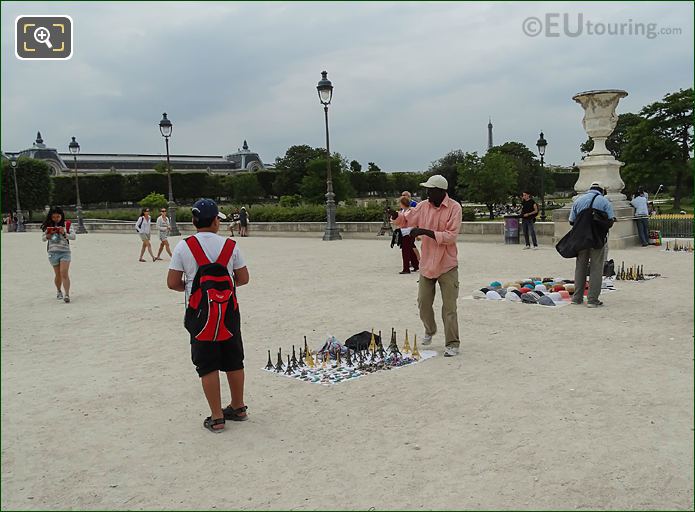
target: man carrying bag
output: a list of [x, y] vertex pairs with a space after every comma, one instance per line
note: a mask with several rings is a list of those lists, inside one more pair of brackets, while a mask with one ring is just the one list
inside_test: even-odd
[[566, 258], [576, 257], [575, 278], [575, 291], [572, 297], [572, 303], [578, 305], [582, 304], [587, 275], [587, 267], [589, 271], [589, 290], [587, 300], [587, 307], [595, 308], [603, 305], [599, 298], [601, 290], [605, 247], [609, 230], [615, 220], [614, 212], [611, 203], [603, 195], [603, 190], [600, 183], [593, 182], [588, 191], [574, 202], [569, 218], [572, 229], [557, 243], [556, 248], [561, 255]]

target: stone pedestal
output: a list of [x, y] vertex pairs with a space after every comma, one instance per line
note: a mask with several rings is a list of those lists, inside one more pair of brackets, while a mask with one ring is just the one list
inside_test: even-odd
[[[582, 121], [584, 129], [594, 142], [594, 147], [579, 165], [579, 178], [574, 187], [577, 193], [574, 200], [587, 191], [593, 182], [598, 182], [606, 191], [606, 198], [611, 201], [617, 221], [609, 232], [608, 248], [622, 248], [640, 244], [634, 217], [634, 209], [628, 202], [622, 191], [625, 185], [620, 176], [620, 169], [624, 164], [615, 159], [606, 147], [606, 140], [615, 128], [617, 121], [615, 110], [620, 99], [627, 96], [627, 92], [620, 90], [597, 90], [577, 94], [572, 98], [583, 107], [585, 114]], [[568, 218], [572, 205], [553, 211], [552, 217], [555, 227], [553, 240], [556, 244], [570, 229]]]

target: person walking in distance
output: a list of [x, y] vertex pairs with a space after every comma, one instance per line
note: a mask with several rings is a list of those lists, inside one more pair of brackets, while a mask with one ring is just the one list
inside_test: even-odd
[[[244, 355], [241, 331], [241, 321], [236, 290], [249, 282], [249, 273], [243, 257], [235, 240], [217, 235], [220, 228], [220, 220], [227, 219], [212, 199], [200, 199], [192, 206], [192, 219], [197, 233], [176, 244], [169, 267], [167, 285], [169, 289], [185, 293], [187, 306], [184, 324], [190, 336], [191, 357], [201, 381], [211, 414], [203, 422], [203, 427], [216, 434], [225, 428], [225, 420], [242, 421], [247, 419], [247, 408], [244, 402]], [[230, 389], [231, 401], [227, 407], [222, 409], [219, 372], [225, 372]]]
[[241, 237], [248, 237], [248, 224], [250, 220], [249, 216], [245, 208], [246, 207], [241, 207], [239, 214], [239, 232]]
[[419, 265], [420, 275], [418, 289], [418, 308], [425, 330], [422, 345], [430, 345], [437, 330], [433, 307], [437, 282], [442, 296], [442, 317], [445, 334], [445, 357], [456, 356], [459, 352], [460, 340], [457, 313], [457, 301], [459, 288], [457, 239], [460, 229], [462, 218], [462, 206], [447, 195], [448, 182], [442, 175], [434, 175], [421, 185], [427, 189], [428, 200], [419, 203], [416, 207], [404, 212], [388, 211], [394, 224], [399, 227], [414, 227], [410, 233], [412, 237], [423, 236], [422, 253]]
[[171, 259], [172, 254], [169, 243], [168, 238], [170, 230], [170, 220], [167, 216], [167, 209], [163, 207], [160, 211], [160, 215], [157, 219], [156, 224], [159, 233], [160, 245], [155, 260], [161, 260], [162, 252], [165, 248]]
[[[402, 261], [403, 265], [400, 274], [411, 274], [411, 266], [414, 272], [419, 270], [419, 265], [418, 260], [414, 251], [415, 245], [415, 239], [411, 236], [412, 228], [410, 227], [401, 227], [401, 247]], [[400, 200], [401, 212], [408, 212], [411, 208], [410, 201], [406, 196], [401, 196]]]
[[[600, 248], [581, 249], [576, 256], [575, 277], [575, 291], [572, 297], [572, 304], [579, 305], [583, 304], [584, 293], [587, 276], [587, 267], [589, 267], [589, 287], [587, 299], [587, 307], [593, 308], [602, 306], [603, 302], [599, 300], [601, 289], [605, 256], [606, 239]], [[611, 202], [603, 196], [603, 188], [599, 182], [593, 182], [587, 192], [574, 201], [569, 217], [569, 224], [574, 226], [574, 221], [581, 212], [589, 208], [606, 214], [608, 224], [612, 226], [615, 221], [614, 211]]]
[[62, 300], [66, 303], [70, 303], [70, 283], [69, 271], [71, 260], [71, 251], [69, 241], [76, 239], [76, 234], [71, 228], [71, 222], [67, 220], [61, 207], [52, 207], [49, 211], [41, 227], [42, 231], [42, 241], [47, 242], [47, 246], [48, 258], [54, 272], [54, 282], [56, 289], [56, 299]]
[[139, 260], [141, 262], [145, 262], [143, 256], [146, 249], [152, 258], [153, 263], [156, 259], [151, 248], [150, 236], [151, 226], [150, 212], [149, 208], [142, 208], [141, 215], [137, 221], [135, 227], [138, 234], [142, 242]]
[[532, 197], [530, 192], [524, 191], [522, 194], [521, 213], [522, 227], [525, 241], [525, 245], [524, 249], [530, 249], [529, 238], [529, 233], [533, 244], [533, 250], [538, 249], [537, 239], [535, 229], [535, 223], [539, 210], [538, 205]]

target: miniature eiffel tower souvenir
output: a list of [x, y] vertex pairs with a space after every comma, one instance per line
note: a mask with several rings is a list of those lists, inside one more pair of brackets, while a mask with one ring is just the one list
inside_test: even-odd
[[374, 333], [374, 329], [372, 329], [371, 333], [371, 337], [370, 342], [368, 347], [368, 351], [371, 352], [375, 350], [376, 348], [376, 343]]
[[393, 328], [392, 331], [391, 342], [388, 348], [388, 353], [391, 355], [397, 355], [395, 354], [401, 355], [401, 353], [398, 347], [397, 342], [397, 334], [396, 332]]
[[279, 373], [283, 370], [284, 366], [282, 359], [281, 350], [279, 348], [277, 362], [275, 367], [275, 371]]
[[383, 345], [383, 339], [381, 335], [381, 331], [379, 331], [379, 340], [377, 348], [377, 351], [379, 355], [382, 359], [386, 359], [386, 354]]
[[326, 351], [324, 351], [323, 355], [322, 368], [324, 368], [324, 370], [327, 366], [328, 352]]
[[298, 363], [297, 364], [297, 360], [295, 351], [295, 347], [296, 346], [292, 345], [292, 358], [291, 356], [292, 367], [296, 367]]
[[670, 246], [668, 241], [667, 240], [665, 247], [665, 251], [670, 251]]
[[309, 349], [308, 347], [307, 340], [306, 336], [304, 336], [304, 352], [305, 354], [309, 353]]
[[305, 366], [305, 356], [303, 352], [302, 348], [300, 345], [299, 351], [299, 355], [297, 359], [298, 366], [301, 368]]
[[346, 360], [346, 363], [347, 367], [351, 367], [353, 366], [352, 355], [352, 350], [349, 348], [348, 348]]
[[412, 351], [412, 355], [413, 359], [418, 360], [422, 357], [418, 349], [417, 344], [417, 334], [415, 334], [414, 337], [413, 347]]
[[411, 348], [409, 342], [408, 334], [408, 330], [406, 328], [405, 333], [405, 338], [403, 348], [403, 353], [406, 354], [410, 353], [411, 352]]
[[291, 360], [289, 355], [287, 355], [287, 366], [285, 371], [285, 375], [291, 375], [293, 372]]
[[336, 366], [339, 367], [341, 366], [341, 350], [342, 349], [338, 348], [336, 354]]
[[268, 350], [268, 359], [265, 369], [271, 371], [269, 370], [274, 370], [274, 366], [271, 359], [270, 350]]
[[315, 366], [314, 360], [310, 351], [305, 351], [305, 359], [306, 365], [310, 368], [314, 368]]

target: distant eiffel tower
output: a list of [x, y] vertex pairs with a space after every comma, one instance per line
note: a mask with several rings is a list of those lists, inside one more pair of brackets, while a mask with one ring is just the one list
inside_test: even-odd
[[488, 141], [487, 146], [488, 152], [493, 146], [493, 126], [491, 122], [491, 118], [489, 118], [488, 129]]

